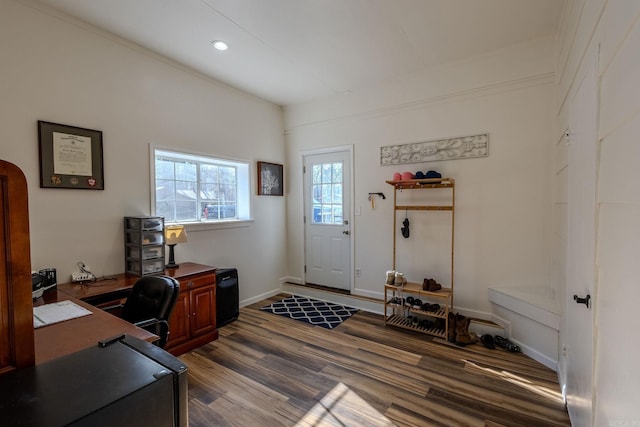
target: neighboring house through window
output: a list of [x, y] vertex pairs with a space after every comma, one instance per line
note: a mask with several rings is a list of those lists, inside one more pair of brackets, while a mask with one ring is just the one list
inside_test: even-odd
[[208, 222], [250, 220], [250, 182], [248, 162], [203, 156], [158, 149], [154, 149], [154, 179], [155, 215], [165, 217], [165, 223]]

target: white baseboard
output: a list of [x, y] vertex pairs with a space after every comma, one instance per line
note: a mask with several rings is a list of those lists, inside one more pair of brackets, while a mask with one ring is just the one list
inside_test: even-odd
[[355, 295], [367, 298], [375, 299], [380, 301], [382, 303], [384, 299], [384, 293], [382, 292], [375, 292], [367, 290], [357, 289], [356, 287], [352, 293], [352, 295]]
[[476, 310], [463, 307], [453, 307], [452, 312], [461, 314], [468, 317], [490, 321], [494, 320], [493, 319], [491, 314], [483, 311]]
[[510, 323], [507, 336], [511, 340], [519, 345], [524, 353], [533, 359], [554, 370], [558, 370], [558, 341], [560, 318], [560, 313], [553, 295], [543, 289], [527, 287], [517, 288], [489, 288], [488, 293], [488, 298], [491, 303], [494, 316], [504, 319], [508, 319]]
[[558, 361], [553, 359], [534, 349], [521, 342], [514, 339], [509, 340], [513, 342], [518, 345], [521, 349], [522, 353], [539, 362], [549, 368], [557, 372], [558, 370]]
[[540, 323], [546, 327], [559, 330], [560, 320], [560, 311], [557, 307], [556, 299], [548, 292], [537, 288], [497, 287], [488, 289], [488, 298], [491, 303], [507, 308], [507, 309]]
[[[384, 292], [378, 292], [355, 288], [351, 294], [351, 295], [380, 300], [382, 302], [384, 298]], [[304, 286], [306, 284], [302, 278], [290, 276], [286, 276], [279, 279], [283, 288], [287, 283], [291, 284], [300, 285]]]
[[265, 299], [266, 299], [279, 294], [282, 293], [282, 289], [278, 288], [272, 290], [254, 297], [244, 300], [240, 301], [239, 305], [240, 307], [244, 307]]
[[491, 321], [499, 325], [504, 329], [505, 333], [504, 337], [509, 338], [511, 337], [511, 322], [508, 320], [496, 315], [497, 314], [491, 313]]

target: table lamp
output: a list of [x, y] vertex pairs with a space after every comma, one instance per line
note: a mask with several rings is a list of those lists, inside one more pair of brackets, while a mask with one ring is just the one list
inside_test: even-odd
[[169, 246], [169, 261], [166, 267], [169, 268], [177, 268], [180, 266], [175, 263], [174, 252], [174, 248], [176, 244], [181, 243], [186, 243], [187, 241], [186, 231], [183, 225], [170, 225], [165, 227], [165, 244]]

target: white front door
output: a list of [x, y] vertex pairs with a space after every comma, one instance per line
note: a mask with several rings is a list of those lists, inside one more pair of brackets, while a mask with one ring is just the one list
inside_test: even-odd
[[595, 271], [596, 259], [597, 207], [596, 201], [598, 144], [598, 85], [597, 68], [594, 63], [587, 72], [579, 87], [571, 104], [568, 157], [568, 219], [567, 288], [567, 331], [566, 335], [567, 405], [573, 425], [592, 426], [593, 354], [594, 350], [593, 343], [594, 302], [590, 300], [588, 306], [575, 300], [594, 296]]
[[350, 224], [351, 152], [347, 150], [320, 154], [304, 155], [305, 259], [305, 283], [314, 284], [347, 290], [351, 290], [351, 257], [350, 250], [351, 228]]

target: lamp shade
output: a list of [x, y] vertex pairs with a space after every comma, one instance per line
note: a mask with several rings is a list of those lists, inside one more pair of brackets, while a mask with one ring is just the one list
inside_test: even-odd
[[183, 225], [170, 225], [165, 227], [165, 245], [173, 245], [181, 243], [187, 243], [187, 236], [186, 231]]

